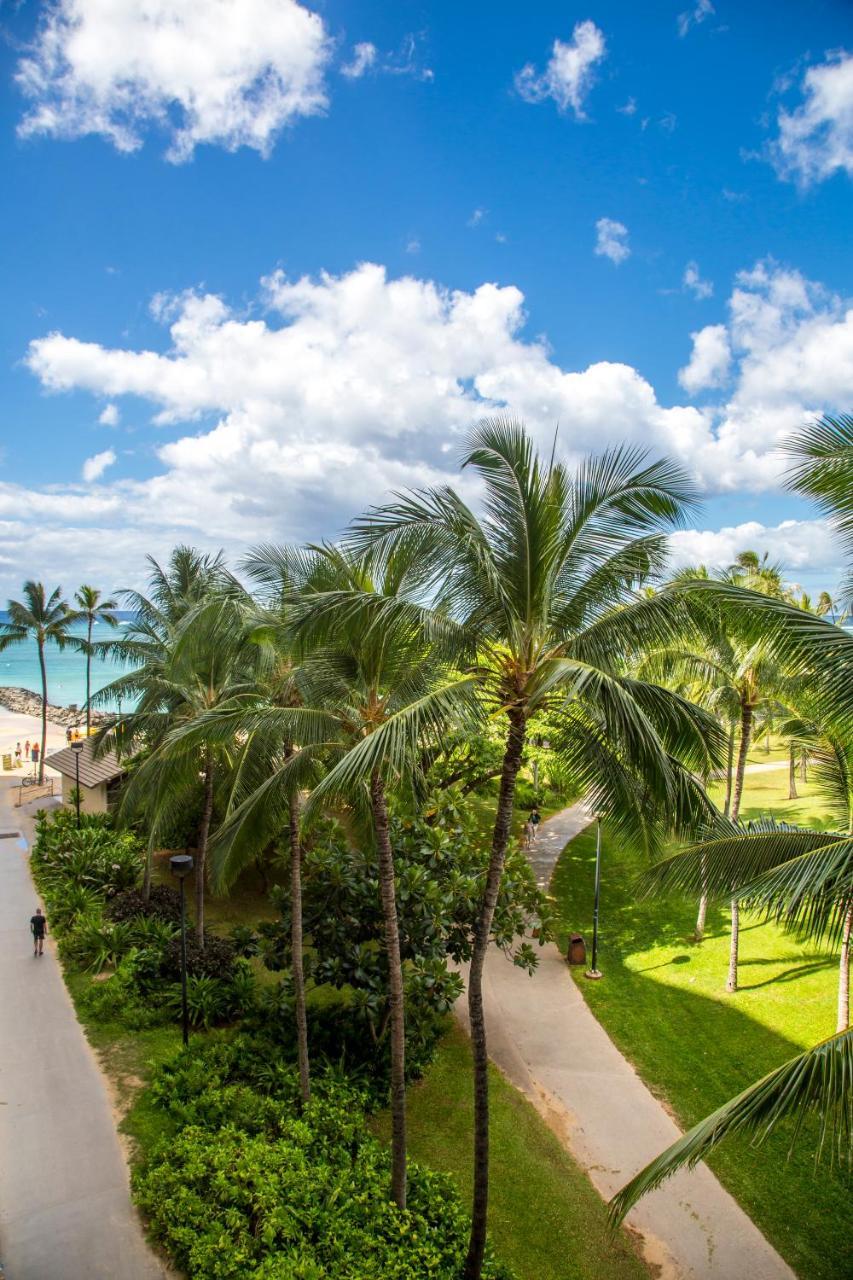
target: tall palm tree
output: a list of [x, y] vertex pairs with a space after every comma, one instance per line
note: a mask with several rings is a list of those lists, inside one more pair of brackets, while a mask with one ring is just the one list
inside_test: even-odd
[[97, 588], [84, 583], [74, 595], [76, 607], [70, 617], [70, 621], [86, 620], [87, 630], [84, 651], [86, 655], [86, 728], [88, 737], [91, 730], [91, 664], [93, 653], [92, 644], [93, 628], [97, 623], [102, 622], [112, 629], [117, 628], [118, 622], [113, 611], [118, 607], [116, 601], [102, 598], [102, 592]]
[[[93, 643], [92, 649], [103, 657], [124, 663], [129, 670], [91, 697], [94, 705], [124, 706], [125, 710], [99, 736], [97, 750], [115, 749], [120, 758], [130, 758], [142, 749], [155, 750], [173, 726], [180, 695], [170, 686], [167, 670], [187, 617], [211, 599], [232, 592], [239, 599], [240, 587], [226, 569], [222, 555], [209, 556], [181, 544], [173, 550], [165, 567], [149, 556], [149, 577], [147, 593], [126, 589], [118, 593], [133, 615], [118, 640]], [[150, 891], [154, 835], [151, 831], [142, 890], [146, 898]]]
[[711, 809], [690, 770], [703, 772], [718, 761], [723, 743], [714, 719], [669, 690], [625, 675], [627, 657], [669, 635], [676, 606], [673, 597], [635, 595], [633, 590], [662, 569], [666, 552], [665, 529], [677, 523], [694, 493], [678, 467], [666, 461], [647, 463], [639, 452], [619, 448], [582, 464], [574, 476], [556, 461], [542, 462], [520, 423], [487, 419], [470, 435], [463, 464], [475, 471], [484, 488], [484, 515], [480, 519], [449, 486], [405, 495], [354, 523], [353, 544], [388, 557], [404, 548], [421, 570], [419, 588], [424, 625], [457, 629], [461, 655], [471, 664], [488, 711], [504, 723], [505, 744], [487, 874], [480, 906], [467, 988], [474, 1061], [475, 1136], [472, 1229], [464, 1273], [467, 1280], [479, 1280], [484, 1255], [489, 1185], [489, 1104], [483, 971], [511, 828], [515, 789], [531, 717], [540, 710], [559, 707], [560, 732], [554, 746], [597, 810], [607, 813], [622, 836], [654, 847], [663, 824], [688, 829]]
[[[853, 450], [853, 414], [842, 414], [837, 416], [823, 415], [804, 427], [786, 444], [787, 451], [792, 460], [787, 486], [800, 495], [811, 498], [828, 518], [841, 539], [849, 564], [853, 564]], [[853, 594], [853, 572], [849, 572], [842, 592], [847, 603]], [[834, 608], [830, 598], [829, 611]]]
[[41, 736], [39, 763], [39, 782], [44, 783], [48, 696], [47, 673], [45, 651], [48, 643], [54, 643], [62, 650], [68, 641], [69, 609], [59, 586], [48, 595], [43, 583], [29, 580], [23, 584], [23, 601], [9, 600], [7, 606], [9, 621], [0, 625], [0, 653], [13, 644], [35, 640], [39, 659], [42, 689]]
[[[466, 714], [471, 715], [472, 677], [455, 674], [445, 661], [440, 646], [422, 631], [417, 612], [406, 602], [406, 590], [417, 577], [418, 565], [406, 549], [384, 559], [378, 570], [368, 556], [352, 556], [333, 546], [310, 549], [311, 564], [300, 590], [288, 601], [301, 646], [300, 679], [314, 698], [314, 706], [247, 705], [221, 708], [217, 715], [208, 717], [201, 730], [232, 740], [236, 734], [247, 744], [264, 738], [279, 754], [267, 779], [230, 814], [217, 837], [216, 863], [220, 874], [228, 874], [229, 862], [247, 829], [256, 845], [281, 829], [292, 813], [292, 799], [319, 759], [324, 771], [305, 802], [304, 819], [309, 822], [329, 804], [341, 803], [370, 831], [377, 855], [388, 970], [391, 1067], [392, 1168], [391, 1194], [398, 1207], [406, 1204], [405, 1013], [394, 860], [389, 827], [389, 796], [402, 789], [408, 790], [425, 746], [433, 745]], [[299, 743], [297, 751], [282, 750], [282, 743]]]

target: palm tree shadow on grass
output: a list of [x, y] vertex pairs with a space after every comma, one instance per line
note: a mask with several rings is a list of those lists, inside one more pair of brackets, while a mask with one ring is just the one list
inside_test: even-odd
[[[694, 906], [687, 902], [631, 899], [632, 860], [608, 853], [606, 837], [598, 963], [605, 980], [594, 984], [576, 980], [593, 1013], [654, 1093], [670, 1104], [682, 1128], [687, 1129], [753, 1081], [801, 1052], [803, 1047], [757, 1021], [731, 998], [716, 999], [682, 986], [671, 986], [646, 972], [700, 960], [701, 948], [683, 949]], [[806, 1123], [789, 1158], [792, 1127], [774, 1134], [760, 1147], [735, 1137], [715, 1152], [709, 1165], [795, 1270], [813, 1280], [846, 1280], [850, 1273], [850, 1182], [845, 1174], [814, 1165], [816, 1125]], [[552, 878], [559, 943], [571, 929], [590, 937], [595, 838], [583, 834], [565, 852]], [[633, 953], [655, 946], [677, 946], [678, 954], [644, 971], [627, 965]], [[786, 971], [784, 981], [835, 963], [831, 957], [807, 956], [796, 972]], [[723, 933], [723, 908], [708, 913], [712, 932]], [[828, 991], [828, 1022], [832, 1020], [833, 996]]]

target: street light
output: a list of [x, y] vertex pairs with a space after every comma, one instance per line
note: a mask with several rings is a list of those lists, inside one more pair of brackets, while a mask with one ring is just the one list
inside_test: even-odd
[[76, 826], [79, 830], [81, 823], [80, 775], [79, 770], [80, 754], [84, 744], [82, 739], [74, 739], [70, 744], [74, 753], [75, 765], [75, 793], [76, 815]]
[[181, 905], [181, 974], [182, 996], [182, 1028], [183, 1044], [187, 1046], [189, 1033], [187, 994], [187, 965], [185, 895], [184, 883], [193, 868], [193, 857], [186, 854], [170, 856], [170, 867], [172, 874], [178, 878], [180, 883]]
[[603, 975], [597, 968], [598, 929], [600, 896], [602, 821], [602, 815], [597, 813], [596, 858], [594, 900], [593, 929], [591, 968], [584, 973], [585, 978], [595, 980], [601, 979]]

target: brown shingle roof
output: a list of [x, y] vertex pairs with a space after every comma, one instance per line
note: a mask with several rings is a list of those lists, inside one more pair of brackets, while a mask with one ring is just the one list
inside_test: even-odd
[[[79, 777], [81, 785], [91, 788], [101, 783], [108, 783], [125, 773], [115, 753], [111, 751], [96, 759], [93, 754], [94, 744], [91, 739], [84, 739], [82, 749], [79, 754]], [[76, 779], [75, 749], [69, 746], [49, 755], [45, 758], [45, 764], [72, 779]]]

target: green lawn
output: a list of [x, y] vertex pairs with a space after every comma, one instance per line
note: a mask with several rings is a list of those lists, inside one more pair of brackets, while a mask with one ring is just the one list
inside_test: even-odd
[[[498, 1255], [515, 1269], [521, 1280], [614, 1280], [649, 1275], [629, 1234], [609, 1232], [604, 1204], [584, 1174], [527, 1100], [493, 1068], [491, 1086], [491, 1172], [490, 1233]], [[408, 1130], [410, 1156], [428, 1166], [451, 1174], [466, 1204], [470, 1202], [472, 1113], [471, 1058], [468, 1037], [456, 1027], [447, 1034], [425, 1079], [409, 1090]], [[383, 1115], [377, 1127], [384, 1137], [389, 1133], [388, 1117]]]
[[[724, 993], [729, 939], [727, 910], [710, 909], [706, 939], [699, 947], [691, 941], [697, 904], [680, 901], [637, 901], [631, 884], [644, 861], [613, 846], [605, 829], [599, 965], [606, 977], [598, 984], [577, 981], [596, 1016], [653, 1090], [667, 1101], [683, 1126], [689, 1126], [765, 1072], [834, 1031], [837, 970], [835, 958], [800, 945], [779, 929], [746, 917], [741, 924], [741, 989], [734, 997]], [[816, 1176], [807, 1133], [786, 1165], [790, 1134], [779, 1135], [757, 1150], [738, 1138], [722, 1146], [709, 1163], [791, 1265], [810, 1280], [841, 1280], [853, 1273], [850, 1184], [821, 1166]], [[590, 932], [595, 843], [591, 830], [571, 842], [560, 859], [552, 883], [559, 930]], [[787, 802], [787, 770], [747, 776], [743, 818], [774, 812], [790, 821], [829, 824], [826, 809], [810, 784], [800, 788], [803, 799]]]

